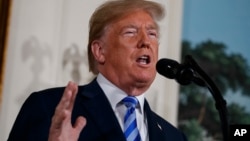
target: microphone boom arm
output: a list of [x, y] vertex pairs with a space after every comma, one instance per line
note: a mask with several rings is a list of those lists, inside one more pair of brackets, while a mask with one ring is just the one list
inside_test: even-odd
[[205, 84], [205, 87], [207, 87], [211, 93], [215, 101], [215, 106], [219, 113], [220, 119], [221, 121], [221, 125], [223, 137], [224, 141], [228, 141], [229, 137], [229, 128], [227, 116], [227, 111], [226, 102], [222, 96], [218, 88], [215, 84], [210, 78], [200, 67], [190, 55], [186, 55], [188, 56], [185, 56], [185, 60], [188, 64], [203, 80]]

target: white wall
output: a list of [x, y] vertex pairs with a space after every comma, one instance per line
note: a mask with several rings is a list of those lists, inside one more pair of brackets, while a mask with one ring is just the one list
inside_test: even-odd
[[[18, 112], [22, 104], [29, 94], [34, 91], [50, 87], [66, 85], [69, 80], [74, 80], [81, 84], [87, 83], [93, 76], [88, 72], [86, 51], [88, 36], [88, 20], [91, 14], [94, 10], [103, 0], [92, 0], [94, 1], [81, 0], [13, 0], [12, 7], [10, 29], [8, 40], [7, 59], [5, 71], [3, 91], [3, 100], [0, 112], [0, 125], [1, 129], [0, 136], [0, 140], [6, 140]], [[161, 22], [161, 26], [160, 57], [167, 57], [179, 60], [181, 24], [182, 0], [156, 0], [166, 6], [167, 12], [166, 18]], [[166, 79], [158, 75], [147, 96], [154, 110], [176, 126], [177, 115], [178, 89], [177, 85], [174, 81]], [[75, 68], [75, 72], [72, 77], [71, 73]], [[75, 64], [71, 63], [76, 60]]]

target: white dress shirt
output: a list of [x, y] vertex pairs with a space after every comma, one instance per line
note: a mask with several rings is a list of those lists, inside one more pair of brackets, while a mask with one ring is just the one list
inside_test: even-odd
[[[99, 73], [97, 77], [97, 81], [100, 86], [104, 92], [109, 101], [116, 116], [118, 120], [123, 131], [124, 131], [124, 124], [123, 122], [126, 111], [126, 107], [125, 105], [121, 103], [121, 100], [127, 96], [129, 95], [125, 93], [125, 92], [113, 84], [108, 80], [101, 74]], [[145, 98], [144, 94], [139, 95], [141, 96], [136, 96], [139, 102], [139, 105], [137, 109], [136, 107], [136, 112], [137, 126], [139, 130], [142, 141], [147, 141], [149, 140], [147, 126], [147, 122], [146, 117], [144, 111], [144, 102]]]

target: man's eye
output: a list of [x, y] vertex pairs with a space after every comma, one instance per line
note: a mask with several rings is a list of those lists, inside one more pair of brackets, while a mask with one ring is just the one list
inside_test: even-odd
[[133, 36], [137, 33], [134, 31], [127, 31], [123, 34], [125, 34], [125, 36]]
[[137, 32], [136, 29], [132, 29], [128, 28], [130, 29], [126, 29], [123, 34], [126, 36], [132, 36], [136, 35]]
[[149, 31], [148, 34], [150, 38], [158, 38], [158, 36], [157, 32], [151, 31]]

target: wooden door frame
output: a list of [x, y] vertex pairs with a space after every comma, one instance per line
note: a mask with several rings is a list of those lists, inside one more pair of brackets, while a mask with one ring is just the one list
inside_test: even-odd
[[5, 59], [7, 47], [6, 46], [8, 31], [9, 20], [10, 14], [11, 4], [12, 0], [0, 0], [0, 105], [2, 101], [2, 97], [3, 81], [4, 73]]

